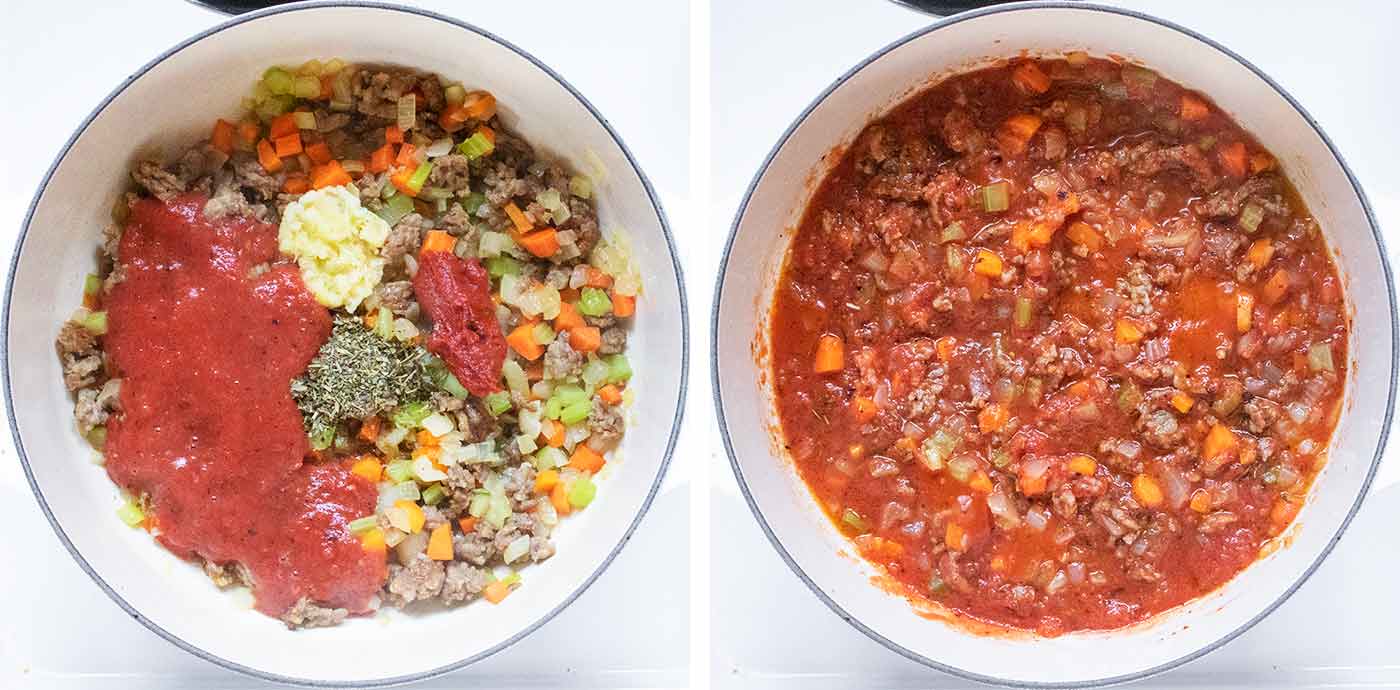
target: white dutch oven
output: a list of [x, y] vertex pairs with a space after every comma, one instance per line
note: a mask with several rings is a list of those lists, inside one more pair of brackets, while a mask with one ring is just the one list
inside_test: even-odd
[[[60, 538], [89, 575], [126, 611], [169, 641], [208, 660], [267, 679], [321, 685], [379, 685], [420, 679], [474, 662], [524, 637], [575, 599], [612, 560], [645, 512], [663, 476], [679, 423], [687, 369], [686, 312], [679, 267], [661, 208], [646, 178], [602, 116], [555, 72], [507, 42], [461, 22], [416, 9], [334, 1], [286, 6], [232, 20], [175, 47], [137, 72], [105, 99], [64, 148], [35, 197], [16, 250], [5, 302], [5, 392], [16, 441], [33, 489]], [[289, 632], [281, 623], [248, 609], [248, 599], [220, 593], [197, 568], [177, 560], [142, 531], [127, 529], [114, 515], [118, 493], [73, 427], [72, 408], [52, 345], [58, 327], [80, 302], [82, 277], [94, 269], [95, 248], [114, 202], [128, 185], [127, 171], [137, 152], [162, 151], [170, 157], [207, 133], [215, 117], [236, 115], [240, 100], [267, 66], [335, 56], [354, 62], [396, 63], [446, 75], [497, 94], [503, 119], [539, 148], [583, 167], [594, 155], [607, 174], [596, 187], [601, 227], [626, 231], [645, 282], [628, 351], [636, 373], [636, 404], [620, 456], [601, 480], [598, 501], [556, 530], [557, 556], [522, 572], [526, 585], [500, 605], [481, 604], [418, 615], [388, 614], [389, 622], [355, 618], [336, 628]]]
[[[842, 618], [892, 650], [932, 667], [977, 680], [1026, 687], [1078, 686], [1122, 682], [1166, 670], [1215, 649], [1259, 621], [1298, 588], [1332, 548], [1360, 504], [1380, 459], [1394, 402], [1397, 345], [1395, 298], [1379, 233], [1362, 192], [1328, 139], [1295, 101], [1256, 68], [1223, 47], [1184, 28], [1137, 13], [1075, 3], [1022, 3], [954, 16], [884, 48], [837, 80], [789, 128], [760, 170], [739, 209], [719, 276], [713, 316], [715, 400], [733, 468], [753, 510], [775, 547], [802, 580]], [[913, 93], [950, 74], [1024, 50], [1036, 55], [1085, 50], [1097, 56], [1118, 55], [1152, 66], [1167, 77], [1210, 95], [1273, 152], [1320, 222], [1341, 268], [1354, 316], [1345, 409], [1331, 447], [1331, 460], [1312, 491], [1286, 546], [1253, 565], [1220, 590], [1129, 629], [1045, 639], [1027, 635], [977, 636], [955, 626], [917, 616], [907, 601], [871, 584], [874, 573], [822, 514], [778, 444], [766, 344], [767, 314], [783, 255], [813, 188], [837, 157], [823, 158], [834, 147], [849, 144], [864, 125]]]

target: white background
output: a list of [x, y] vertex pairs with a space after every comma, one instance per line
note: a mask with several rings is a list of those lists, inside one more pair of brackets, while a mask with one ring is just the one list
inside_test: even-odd
[[[269, 688], [180, 651], [122, 613], [71, 560], [42, 516], [20, 470], [8, 432], [0, 433], [0, 584], [0, 688], [85, 688], [145, 690], [160, 688]], [[469, 21], [531, 52], [578, 88], [619, 132], [658, 191], [682, 250], [696, 256], [701, 241], [689, 207], [688, 130], [688, 8], [682, 3], [640, 1], [613, 5], [624, 24], [594, 3], [456, 2], [413, 2]], [[118, 83], [168, 47], [222, 20], [221, 16], [178, 0], [0, 1], [0, 55], [7, 84], [0, 119], [6, 142], [0, 149], [0, 257], [6, 267], [24, 213], [42, 175], [79, 122]], [[702, 466], [703, 455], [681, 453], [642, 525], [607, 572], [565, 612], [520, 643], [466, 670], [417, 687], [510, 686], [549, 687], [684, 686], [687, 682], [689, 643], [687, 613], [691, 571], [686, 537], [692, 467]], [[680, 438], [681, 448], [702, 446], [703, 427]], [[707, 356], [703, 348], [691, 352], [697, 371], [702, 371]], [[179, 108], [178, 93], [167, 102], [149, 104], [154, 108]], [[389, 653], [393, 650], [346, 650], [346, 654]], [[691, 263], [689, 271], [703, 274], [704, 266]], [[405, 640], [404, 644], [446, 642]]]
[[[1341, 150], [1376, 207], [1382, 227], [1400, 228], [1400, 177], [1392, 171], [1400, 156], [1395, 46], [1400, 4], [1387, 2], [1244, 2], [1162, 0], [1121, 4], [1176, 21], [1220, 41], [1273, 76], [1313, 114]], [[829, 83], [872, 52], [933, 20], [885, 2], [843, 0], [712, 0], [712, 224], [727, 225], [758, 166], [797, 114]], [[1139, 685], [1143, 687], [1400, 686], [1400, 594], [1394, 585], [1400, 550], [1394, 533], [1400, 522], [1400, 469], [1392, 442], [1391, 456], [1364, 508], [1327, 562], [1291, 600], [1251, 631], [1204, 659]], [[961, 687], [971, 685], [913, 663], [871, 641], [824, 607], [787, 568], [760, 532], [738, 490], [721, 448], [713, 450], [711, 609], [712, 681], [718, 687], [843, 688], [859, 683], [882, 687]], [[1400, 238], [1392, 231], [1386, 235], [1393, 258]], [[719, 434], [711, 413], [707, 419], [712, 434]]]
[[[571, 608], [515, 647], [465, 670], [421, 687], [671, 686], [712, 684], [729, 687], [959, 687], [965, 684], [891, 654], [839, 620], [800, 584], [764, 539], [740, 497], [718, 440], [708, 382], [709, 307], [720, 249], [741, 194], [769, 149], [800, 110], [828, 83], [877, 48], [933, 20], [878, 0], [693, 0], [570, 2], [527, 0], [493, 3], [439, 0], [415, 3], [463, 18], [518, 44], [555, 68], [591, 100], [620, 133], [658, 190], [671, 222], [686, 272], [692, 323], [691, 387], [686, 423], [664, 490], [619, 560]], [[125, 617], [76, 567], [43, 521], [19, 468], [7, 433], [0, 438], [0, 688], [265, 688], [183, 653]], [[0, 61], [8, 86], [0, 120], [0, 260], [7, 266], [16, 231], [40, 177], [75, 126], [112, 87], [167, 46], [217, 22], [219, 17], [176, 0], [0, 2]], [[1366, 189], [1383, 225], [1400, 224], [1400, 177], [1381, 171], [1400, 159], [1392, 38], [1400, 22], [1400, 6], [1388, 3], [1161, 1], [1126, 4], [1185, 24], [1229, 45], [1265, 70], [1302, 101], [1332, 136]], [[1146, 685], [1400, 687], [1400, 597], [1394, 583], [1400, 552], [1393, 533], [1400, 520], [1400, 463], [1392, 460], [1339, 548], [1302, 591], [1262, 624], [1219, 652]], [[1400, 236], [1387, 234], [1393, 255]]]

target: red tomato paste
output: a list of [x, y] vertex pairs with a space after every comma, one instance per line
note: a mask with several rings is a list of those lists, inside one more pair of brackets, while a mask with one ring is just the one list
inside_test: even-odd
[[106, 466], [113, 481], [135, 494], [149, 494], [157, 540], [177, 555], [220, 564], [239, 561], [251, 572], [258, 610], [277, 617], [302, 598], [357, 613], [365, 612], [387, 576], [383, 554], [366, 552], [346, 525], [375, 511], [376, 487], [338, 465], [307, 462], [310, 447], [299, 412], [290, 395], [289, 382], [303, 371], [330, 334], [331, 316], [307, 291], [295, 267], [282, 265], [255, 276], [250, 269], [278, 258], [276, 226], [238, 218], [211, 221], [203, 216], [204, 196], [187, 195], [169, 204], [146, 198], [134, 203], [119, 249], [125, 277], [109, 294], [107, 351], [120, 378], [123, 413], [111, 419], [106, 446]]
[[414, 279], [414, 289], [422, 307], [433, 322], [433, 329], [428, 342], [428, 350], [441, 357], [461, 384], [474, 395], [483, 396], [498, 389], [506, 351], [506, 343], [501, 331], [491, 296], [489, 274], [477, 259], [463, 260], [450, 252], [426, 251], [420, 254], [418, 271]]

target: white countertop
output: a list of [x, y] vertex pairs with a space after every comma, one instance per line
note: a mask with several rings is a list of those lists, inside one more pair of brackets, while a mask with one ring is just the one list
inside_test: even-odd
[[[1383, 227], [1400, 228], [1400, 176], [1383, 170], [1400, 160], [1400, 133], [1394, 121], [1400, 106], [1394, 73], [1394, 29], [1400, 25], [1400, 4], [1373, 2], [1241, 2], [1158, 0], [1147, 2], [1113, 2], [1176, 21], [1224, 43], [1263, 69], [1297, 97], [1332, 137], [1366, 190]], [[791, 121], [824, 87], [870, 53], [934, 20], [880, 0], [713, 0], [713, 27], [711, 224], [716, 235], [724, 233], [753, 174]], [[1400, 557], [1394, 536], [1400, 517], [1400, 463], [1394, 445], [1364, 507], [1326, 563], [1295, 596], [1254, 629], [1203, 659], [1137, 685], [1141, 687], [1400, 686], [1400, 595], [1393, 583]], [[842, 621], [803, 586], [763, 537], [740, 494], [721, 447], [712, 448], [711, 671], [715, 687], [826, 688], [855, 687], [981, 687], [925, 668], [885, 649]], [[692, 312], [707, 313], [712, 294], [692, 294]], [[1393, 262], [1400, 239], [1395, 229], [1386, 235]], [[754, 622], [753, 611], [762, 611], [767, 625]], [[718, 436], [712, 410], [705, 420]], [[716, 243], [711, 258], [715, 265], [721, 249]]]
[[[704, 465], [697, 433], [683, 434], [670, 474], [646, 517], [620, 556], [579, 600], [524, 641], [465, 670], [415, 687], [510, 686], [553, 687], [678, 687], [686, 685], [689, 650], [687, 619], [690, 564], [686, 540], [692, 467]], [[82, 688], [119, 689], [271, 687], [185, 654], [122, 613], [73, 562], [44, 520], [22, 474], [9, 433], [0, 434], [0, 533], [7, 543], [0, 560], [0, 688]], [[619, 2], [611, 5], [626, 21], [589, 3], [551, 3], [547, 12], [530, 2], [466, 3], [443, 0], [413, 3], [472, 22], [533, 53], [577, 87], [614, 125], [656, 187], [682, 250], [694, 256], [702, 239], [690, 212], [686, 146], [689, 125], [687, 9], [683, 3]], [[120, 81], [171, 45], [221, 21], [221, 16], [179, 0], [132, 0], [13, 2], [0, 2], [0, 55], [9, 93], [0, 112], [0, 130], [9, 133], [0, 152], [0, 258], [7, 267], [19, 225], [41, 177], [79, 122]], [[695, 372], [702, 373], [707, 353], [694, 349]], [[691, 374], [703, 400], [704, 376]], [[702, 265], [688, 264], [692, 274], [705, 272]]]

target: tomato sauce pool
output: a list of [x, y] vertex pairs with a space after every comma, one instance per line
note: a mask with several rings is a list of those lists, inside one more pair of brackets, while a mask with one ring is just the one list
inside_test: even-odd
[[332, 318], [307, 290], [294, 266], [277, 266], [257, 274], [253, 269], [278, 258], [276, 226], [239, 218], [208, 220], [202, 213], [205, 197], [191, 194], [166, 204], [149, 198], [134, 203], [118, 252], [125, 276], [109, 294], [107, 350], [119, 378], [123, 412], [109, 424], [105, 464], [112, 479], [133, 494], [148, 494], [154, 531], [162, 545], [184, 558], [199, 557], [212, 564], [241, 563], [250, 571], [258, 610], [277, 617], [302, 599], [364, 613], [387, 576], [383, 555], [365, 551], [348, 529], [349, 521], [375, 512], [376, 486], [335, 464], [308, 462], [309, 442], [289, 388], [329, 336]]

